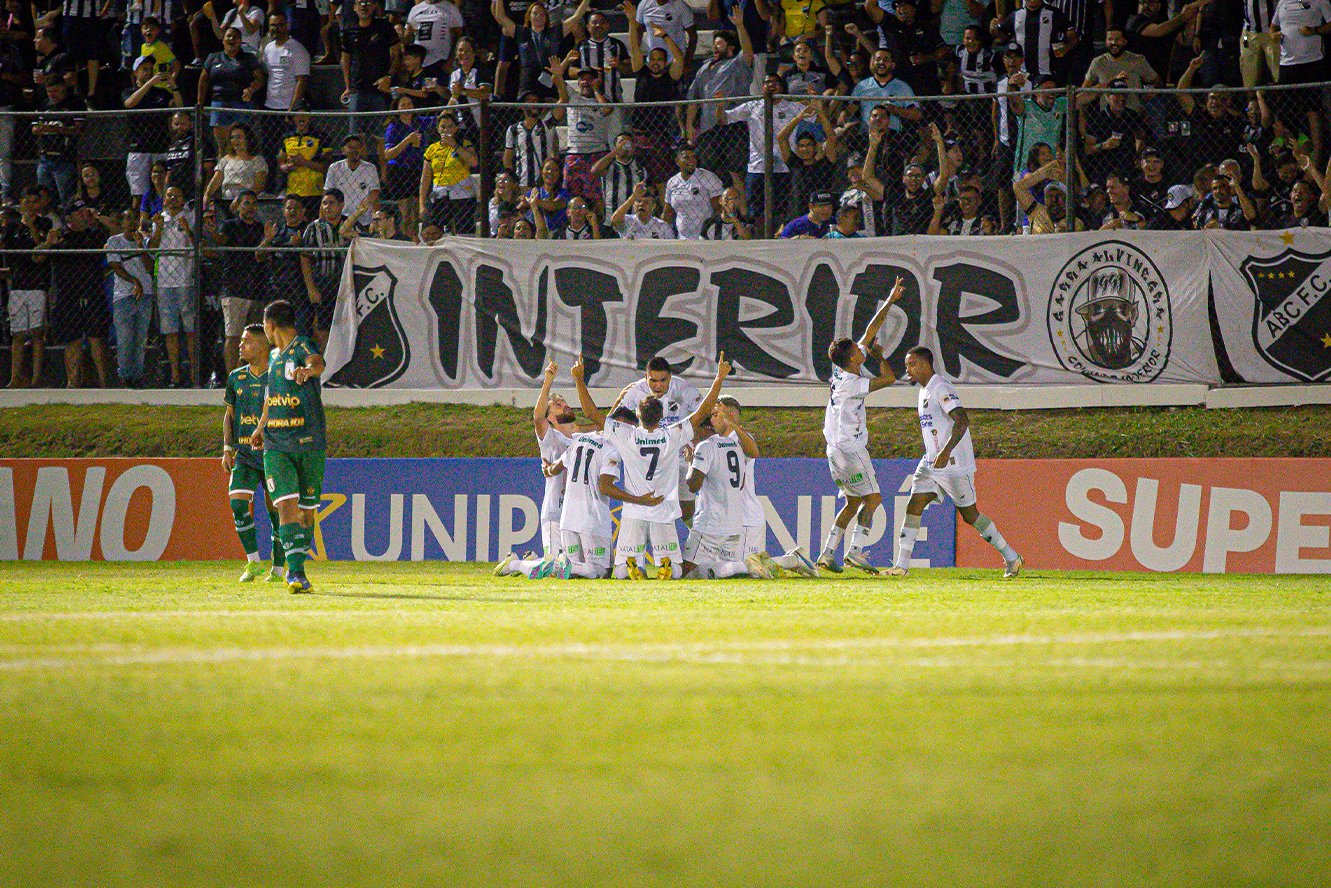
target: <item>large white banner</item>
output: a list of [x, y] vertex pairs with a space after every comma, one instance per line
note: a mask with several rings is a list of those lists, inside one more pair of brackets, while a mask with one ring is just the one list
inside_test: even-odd
[[549, 358], [567, 364], [582, 353], [594, 385], [616, 385], [634, 380], [651, 357], [663, 354], [686, 376], [707, 377], [720, 350], [733, 362], [740, 382], [809, 383], [829, 378], [828, 345], [839, 336], [858, 336], [898, 275], [905, 280], [906, 297], [893, 308], [879, 338], [898, 373], [907, 349], [920, 343], [933, 349], [938, 369], [965, 384], [1188, 383], [1324, 381], [1331, 373], [1331, 302], [1322, 298], [1331, 279], [1331, 229], [1285, 232], [1097, 232], [1059, 236], [719, 242], [673, 241], [568, 242], [452, 239], [434, 248], [360, 238], [349, 251], [327, 354], [328, 384], [352, 387], [449, 388], [519, 387], [537, 383]]

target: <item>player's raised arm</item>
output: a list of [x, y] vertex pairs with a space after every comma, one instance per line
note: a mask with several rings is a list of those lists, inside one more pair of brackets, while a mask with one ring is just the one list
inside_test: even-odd
[[886, 318], [888, 311], [893, 304], [901, 298], [904, 293], [903, 278], [897, 277], [886, 301], [877, 311], [870, 321], [866, 330], [858, 344], [867, 351], [871, 349], [876, 339], [878, 333]]
[[887, 360], [884, 355], [880, 344], [874, 343], [868, 350], [870, 356], [875, 358], [879, 363], [879, 375], [870, 380], [869, 388], [870, 392], [874, 392], [893, 384], [897, 379]]
[[598, 410], [587, 388], [585, 381], [585, 369], [583, 358], [580, 354], [577, 360], [570, 370], [584, 415], [593, 427], [597, 429], [604, 429], [605, 416]]
[[542, 386], [533, 411], [533, 422], [538, 438], [543, 438], [549, 426], [547, 416], [549, 397], [558, 369], [557, 363], [551, 360], [545, 368]]
[[719, 353], [717, 372], [713, 382], [707, 394], [700, 405], [689, 417], [689, 421], [695, 434], [706, 419], [710, 417], [716, 405], [724, 381], [731, 371], [731, 365], [725, 360], [723, 351]]
[[740, 410], [736, 407], [723, 402], [720, 409], [724, 410], [726, 423], [737, 436], [741, 449], [748, 458], [755, 459], [760, 456], [759, 448], [753, 436], [743, 428], [740, 419]]

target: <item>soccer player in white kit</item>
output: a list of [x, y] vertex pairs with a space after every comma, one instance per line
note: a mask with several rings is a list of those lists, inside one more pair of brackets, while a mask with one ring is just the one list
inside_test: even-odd
[[[681, 378], [674, 376], [669, 361], [658, 355], [648, 362], [644, 377], [627, 386], [621, 393], [620, 402], [626, 404], [634, 411], [643, 398], [653, 396], [661, 400], [664, 412], [663, 425], [667, 426], [677, 424], [697, 409], [702, 400], [702, 395], [693, 385]], [[694, 510], [694, 493], [688, 489], [686, 482], [689, 469], [689, 459], [681, 453], [679, 491], [682, 519], [687, 525], [691, 522]]]
[[678, 538], [675, 523], [680, 517], [678, 489], [682, 448], [691, 442], [698, 428], [713, 411], [723, 383], [731, 368], [721, 353], [717, 373], [707, 395], [697, 409], [676, 425], [663, 427], [664, 405], [656, 396], [648, 396], [635, 406], [639, 422], [637, 426], [616, 422], [605, 425], [604, 416], [596, 407], [586, 387], [581, 357], [572, 370], [583, 412], [594, 425], [603, 428], [606, 436], [619, 452], [624, 475], [623, 489], [634, 498], [650, 498], [653, 503], [625, 501], [617, 540], [613, 573], [614, 578], [645, 579], [638, 561], [649, 545], [657, 562], [659, 579], [678, 579], [681, 574]]
[[[864, 554], [863, 545], [882, 498], [869, 452], [865, 405], [866, 395], [892, 384], [897, 379], [883, 357], [876, 338], [890, 308], [903, 294], [903, 280], [898, 276], [885, 303], [878, 309], [858, 343], [850, 338], [839, 338], [829, 346], [828, 354], [833, 366], [823, 432], [831, 476], [846, 501], [836, 516], [816, 565], [836, 573], [843, 571], [835, 558], [836, 549], [853, 518], [858, 520], [846, 547], [844, 562], [871, 574], [878, 573]], [[880, 374], [875, 377], [862, 366], [870, 355], [880, 361]]]
[[899, 534], [895, 562], [886, 572], [894, 577], [908, 574], [913, 547], [921, 525], [921, 517], [926, 507], [945, 493], [953, 500], [962, 519], [975, 528], [988, 543], [998, 550], [1005, 562], [1004, 577], [1017, 577], [1023, 565], [1023, 559], [1005, 540], [992, 521], [978, 511], [974, 485], [975, 463], [968, 416], [952, 383], [934, 370], [932, 351], [918, 345], [907, 352], [905, 363], [907, 377], [921, 387], [917, 409], [926, 452], [914, 474], [904, 522]]
[[698, 495], [699, 507], [684, 548], [684, 576], [719, 578], [748, 575], [760, 578], [774, 578], [782, 567], [810, 576], [816, 576], [816, 568], [798, 548], [778, 559], [772, 559], [765, 551], [765, 521], [758, 526], [758, 533], [751, 533], [750, 520], [752, 505], [758, 502], [754, 489], [753, 465], [759, 453], [756, 441], [740, 424], [740, 407], [737, 400], [727, 396], [720, 399], [711, 416], [712, 433], [696, 446], [687, 483]]
[[[576, 430], [574, 412], [562, 396], [551, 392], [559, 367], [552, 360], [545, 369], [542, 387], [533, 411], [533, 423], [542, 461], [543, 469], [559, 461], [570, 444], [570, 437]], [[543, 555], [541, 559], [521, 559], [514, 553], [509, 553], [493, 569], [496, 576], [519, 574], [530, 576], [539, 573], [542, 577], [549, 574], [561, 550], [562, 538], [560, 521], [565, 479], [561, 474], [544, 473], [545, 487], [540, 515]]]
[[609, 499], [615, 489], [614, 483], [618, 476], [619, 454], [603, 433], [596, 431], [575, 434], [563, 457], [548, 471], [566, 476], [560, 523], [562, 534], [562, 551], [554, 563], [551, 575], [565, 580], [574, 576], [592, 579], [603, 578], [609, 574], [611, 563], [611, 541], [613, 530]]

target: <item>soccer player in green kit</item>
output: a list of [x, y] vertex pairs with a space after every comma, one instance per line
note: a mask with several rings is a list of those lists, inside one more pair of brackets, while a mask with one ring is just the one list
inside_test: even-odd
[[254, 490], [263, 489], [272, 531], [273, 566], [266, 579], [270, 582], [284, 582], [285, 565], [282, 544], [278, 535], [279, 517], [266, 492], [262, 451], [251, 446], [251, 435], [258, 423], [264, 407], [269, 347], [262, 325], [254, 324], [246, 327], [240, 340], [239, 351], [243, 364], [228, 375], [224, 397], [226, 408], [223, 426], [223, 446], [222, 467], [230, 476], [228, 487], [229, 499], [236, 530], [247, 557], [247, 563], [239, 582], [253, 582], [264, 575], [265, 569], [259, 560], [253, 510]]
[[271, 302], [264, 310], [264, 332], [273, 347], [269, 357], [267, 387], [263, 413], [251, 438], [254, 449], [263, 448], [266, 486], [279, 515], [279, 538], [285, 550], [288, 589], [295, 594], [313, 591], [303, 569], [312, 543], [315, 514], [321, 500], [325, 463], [325, 421], [319, 379], [326, 366], [313, 341], [297, 333], [295, 307], [284, 299]]

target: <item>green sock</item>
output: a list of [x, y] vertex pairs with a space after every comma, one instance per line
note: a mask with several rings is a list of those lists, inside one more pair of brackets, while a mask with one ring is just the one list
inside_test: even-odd
[[299, 523], [280, 524], [279, 531], [279, 536], [285, 552], [285, 560], [289, 574], [298, 575], [303, 572], [304, 553], [301, 533], [303, 529]]
[[272, 529], [272, 563], [274, 567], [283, 567], [285, 564], [285, 549], [278, 530], [280, 525], [280, 520], [276, 511], [269, 511], [270, 524]]
[[231, 499], [230, 503], [235, 529], [245, 552], [248, 556], [257, 552], [257, 535], [253, 518], [250, 508], [250, 504], [247, 500]]

